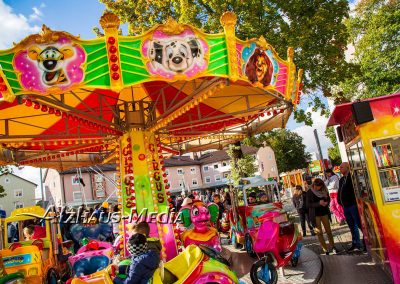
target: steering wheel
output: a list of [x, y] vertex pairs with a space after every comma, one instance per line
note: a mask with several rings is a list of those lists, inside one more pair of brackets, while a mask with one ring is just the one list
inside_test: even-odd
[[203, 253], [212, 258], [230, 267], [230, 263], [222, 256], [220, 252], [219, 252], [213, 248], [206, 245], [201, 244], [199, 247]]
[[36, 239], [32, 242], [32, 246], [33, 245], [37, 246], [39, 250], [43, 250], [44, 246], [44, 243], [42, 239]]
[[11, 244], [8, 246], [8, 250], [9, 248], [12, 252], [13, 251], [18, 248], [23, 246], [22, 245], [22, 244], [18, 242], [16, 242]]

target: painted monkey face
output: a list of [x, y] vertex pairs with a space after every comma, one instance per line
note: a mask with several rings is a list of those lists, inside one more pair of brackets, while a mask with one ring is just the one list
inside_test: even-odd
[[195, 39], [191, 39], [187, 41], [178, 39], [179, 40], [175, 40], [167, 42], [163, 42], [159, 41], [151, 43], [150, 56], [152, 63], [158, 63], [163, 66], [166, 70], [171, 71], [176, 73], [180, 73], [184, 72], [190, 68], [196, 58], [200, 57], [201, 53], [200, 46], [199, 42]]

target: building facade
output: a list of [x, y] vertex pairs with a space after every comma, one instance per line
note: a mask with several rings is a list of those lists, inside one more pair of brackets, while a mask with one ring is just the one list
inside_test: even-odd
[[[88, 204], [99, 204], [108, 198], [111, 201], [116, 201], [116, 193], [114, 184], [116, 176], [116, 165], [103, 165], [99, 167], [75, 169], [66, 171], [59, 173], [54, 170], [49, 170], [45, 173], [44, 180], [46, 196], [46, 200], [51, 204], [58, 206], [66, 204], [74, 206], [78, 206], [83, 203]], [[206, 153], [202, 155], [192, 154], [192, 156], [173, 156], [164, 160], [164, 163], [171, 193], [175, 195], [185, 192], [187, 193], [198, 190], [210, 188], [220, 188], [227, 185], [227, 178], [231, 170], [230, 158], [225, 150], [220, 150]], [[266, 147], [258, 148], [246, 146], [242, 146], [242, 152], [246, 155], [252, 155], [255, 159], [255, 164], [257, 171], [254, 175], [260, 175], [266, 179], [278, 177], [278, 173], [274, 153], [270, 147]]]
[[185, 156], [174, 156], [165, 160], [166, 171], [171, 193], [176, 193], [184, 191], [189, 192], [200, 189], [203, 187], [202, 175], [201, 170], [201, 163], [189, 157]]
[[6, 195], [0, 199], [0, 209], [6, 211], [7, 216], [10, 216], [10, 214], [14, 209], [26, 207], [35, 205], [37, 200], [35, 198], [35, 191], [37, 186], [36, 184], [25, 179], [10, 173], [0, 175], [0, 185], [4, 188]]
[[67, 204], [73, 206], [78, 206], [82, 204], [93, 205], [100, 204], [107, 200], [111, 203], [116, 203], [117, 199], [115, 183], [116, 177], [116, 165], [103, 165], [100, 167], [86, 168], [82, 168], [77, 171], [76, 169], [64, 171], [60, 173], [54, 170], [48, 170], [43, 179], [46, 195], [46, 199], [49, 203], [58, 207]]
[[275, 178], [273, 179], [278, 179], [279, 176], [278, 169], [274, 152], [271, 147], [267, 146], [266, 146], [259, 148], [256, 154], [259, 175], [266, 179]]

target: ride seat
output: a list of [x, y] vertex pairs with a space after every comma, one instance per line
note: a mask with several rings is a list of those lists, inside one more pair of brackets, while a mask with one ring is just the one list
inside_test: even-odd
[[[200, 262], [203, 257], [203, 253], [200, 248], [194, 245], [189, 245], [183, 252], [168, 262], [164, 263], [164, 271], [161, 271], [160, 266], [153, 275], [153, 283], [157, 284], [162, 283], [167, 283], [166, 281], [174, 281], [169, 283], [181, 283], [179, 280], [184, 280], [190, 275]], [[164, 275], [164, 281], [160, 276]], [[175, 277], [178, 279], [180, 279], [176, 281]]]

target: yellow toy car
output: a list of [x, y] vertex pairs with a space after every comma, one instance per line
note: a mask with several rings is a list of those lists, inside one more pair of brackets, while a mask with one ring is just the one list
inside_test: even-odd
[[[70, 269], [67, 260], [69, 255], [63, 247], [66, 243], [62, 243], [59, 224], [53, 212], [46, 215], [45, 209], [37, 206], [23, 208], [17, 209], [12, 212], [10, 217], [4, 219], [0, 230], [2, 242], [0, 244], [0, 254], [2, 258], [6, 274], [19, 273], [23, 273], [26, 283], [42, 283], [57, 284], [58, 280], [67, 280], [70, 276]], [[32, 224], [32, 227], [39, 233], [33, 235], [34, 239], [30, 240], [25, 240], [23, 229], [28, 224]], [[12, 225], [17, 225], [17, 235], [9, 237], [7, 228]], [[48, 217], [42, 220], [42, 216]]]

